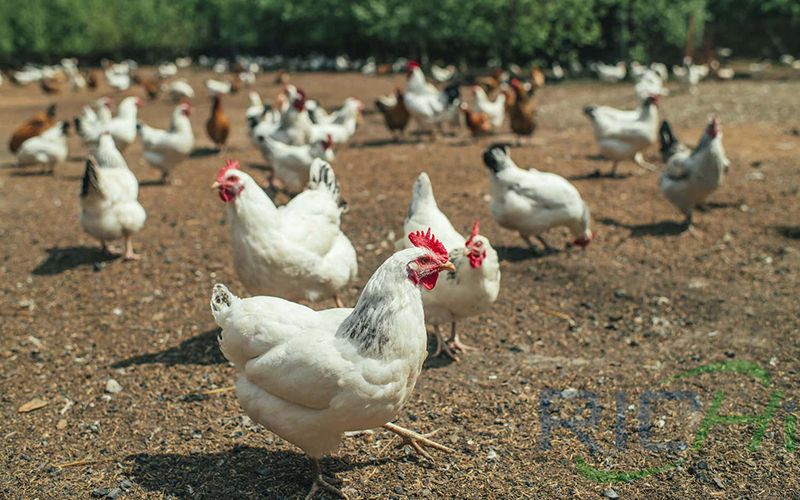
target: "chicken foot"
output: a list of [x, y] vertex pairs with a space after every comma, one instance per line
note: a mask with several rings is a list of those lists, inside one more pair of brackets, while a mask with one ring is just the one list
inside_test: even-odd
[[467, 345], [461, 342], [456, 328], [456, 322], [451, 322], [451, 336], [449, 340], [448, 338], [447, 344], [450, 349], [457, 352], [464, 352], [472, 350], [477, 350], [477, 348]]
[[454, 453], [456, 451], [427, 438], [435, 433], [421, 434], [388, 422], [382, 427], [400, 436], [403, 440], [401, 445], [409, 444], [414, 449], [416, 453], [422, 456], [431, 462], [435, 461], [424, 448], [428, 447], [449, 453]]
[[640, 167], [646, 170], [653, 172], [658, 172], [658, 168], [654, 165], [644, 160], [642, 153], [638, 152], [634, 157], [634, 162]]
[[127, 261], [134, 260], [140, 260], [142, 255], [136, 254], [133, 249], [132, 239], [132, 235], [125, 235], [125, 251], [123, 256], [123, 260]]
[[[330, 484], [323, 475], [321, 467], [317, 458], [308, 457], [312, 473], [312, 485], [308, 494], [306, 495], [305, 500], [311, 500], [318, 491], [322, 491], [346, 500], [347, 496], [337, 488]], [[334, 480], [327, 479], [332, 482]]]
[[334, 299], [335, 303], [338, 308], [344, 308], [346, 307], [339, 294], [338, 293], [334, 295]]
[[436, 349], [432, 356], [433, 357], [437, 357], [443, 353], [452, 359], [453, 361], [458, 362], [459, 358], [451, 348], [447, 341], [446, 342], [441, 332], [441, 329], [439, 325], [434, 325], [433, 328], [437, 343]]

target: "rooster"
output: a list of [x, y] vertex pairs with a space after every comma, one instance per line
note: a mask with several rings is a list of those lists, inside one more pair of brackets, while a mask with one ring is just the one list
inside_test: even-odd
[[[285, 191], [289, 193], [299, 193], [308, 184], [310, 167], [314, 160], [319, 158], [329, 162], [334, 160], [335, 156], [332, 148], [333, 140], [329, 135], [324, 141], [318, 141], [307, 145], [295, 146], [276, 141], [268, 136], [258, 135], [256, 139], [260, 150], [265, 159], [270, 160], [274, 175], [283, 185]], [[274, 189], [274, 180], [270, 179], [270, 185]]]
[[613, 161], [611, 176], [616, 176], [616, 170], [619, 161], [632, 160], [641, 167], [651, 171], [656, 169], [643, 160], [642, 152], [657, 141], [657, 133], [659, 116], [658, 109], [659, 96], [653, 95], [644, 100], [639, 110], [626, 111], [604, 106], [588, 106], [584, 108], [584, 114], [590, 119], [601, 154]]
[[18, 166], [25, 166], [40, 165], [45, 167], [46, 172], [52, 174], [54, 170], [54, 166], [59, 163], [65, 161], [68, 155], [68, 148], [66, 138], [69, 127], [69, 122], [58, 122], [39, 135], [30, 138], [23, 142], [17, 152], [17, 162]]
[[48, 129], [54, 124], [54, 119], [56, 112], [56, 104], [51, 104], [46, 110], [35, 114], [26, 122], [14, 131], [9, 142], [9, 150], [12, 154], [16, 153], [25, 141], [41, 134]]
[[555, 250], [542, 238], [542, 233], [552, 228], [562, 226], [567, 228], [575, 238], [572, 244], [585, 248], [593, 240], [593, 234], [590, 228], [590, 213], [589, 208], [573, 185], [559, 175], [539, 171], [535, 169], [523, 170], [514, 163], [509, 154], [508, 146], [496, 143], [484, 152], [483, 160], [491, 174], [491, 214], [500, 226], [517, 231], [530, 247], [534, 247], [529, 236], [536, 236], [547, 252]]
[[714, 116], [707, 126], [696, 148], [692, 150], [678, 142], [668, 122], [664, 121], [659, 131], [662, 156], [667, 165], [659, 180], [659, 188], [663, 195], [685, 215], [684, 226], [691, 229], [693, 209], [704, 202], [722, 183], [728, 173], [729, 165], [722, 143], [722, 134], [718, 119]]
[[478, 113], [485, 113], [489, 117], [492, 128], [496, 130], [501, 128], [504, 122], [506, 107], [506, 94], [502, 92], [498, 93], [494, 101], [491, 101], [482, 87], [474, 84], [471, 89], [475, 99], [475, 108]]
[[223, 109], [220, 95], [213, 95], [212, 102], [211, 114], [206, 123], [206, 130], [210, 139], [214, 144], [217, 151], [221, 151], [227, 140], [230, 128], [230, 121]]
[[439, 126], [450, 118], [452, 109], [458, 110], [459, 91], [458, 84], [449, 85], [444, 91], [440, 91], [425, 81], [425, 77], [418, 63], [413, 61], [408, 63], [407, 70], [407, 84], [404, 96], [404, 104], [411, 115], [422, 129], [431, 130], [434, 125]]
[[320, 458], [336, 449], [345, 432], [382, 427], [401, 436], [418, 453], [430, 459], [423, 446], [453, 453], [452, 449], [439, 444], [422, 435], [390, 423], [410, 397], [426, 356], [426, 335], [420, 289], [433, 290], [441, 271], [454, 270], [444, 246], [429, 232], [408, 235], [415, 247], [397, 252], [378, 268], [367, 283], [354, 309], [341, 308], [315, 311], [305, 306], [274, 297], [237, 298], [223, 285], [215, 284], [211, 299], [211, 312], [222, 330], [219, 337], [220, 349], [237, 370], [236, 394], [244, 410], [251, 418], [304, 451], [309, 458], [313, 480], [308, 499], [319, 490], [344, 499], [344, 494], [326, 481], [319, 464]]
[[[499, 293], [500, 275], [498, 256], [487, 238], [479, 234], [479, 226], [477, 220], [473, 226], [469, 238], [465, 239], [452, 225], [447, 217], [438, 207], [428, 175], [423, 172], [418, 177], [414, 185], [410, 204], [403, 228], [404, 235], [427, 228], [439, 235], [449, 252], [449, 259], [456, 269], [444, 275], [436, 288], [422, 293], [426, 322], [433, 325], [437, 343], [433, 357], [444, 353], [458, 362], [456, 353], [472, 349], [460, 341], [456, 326], [458, 320], [486, 312], [495, 301]], [[445, 342], [440, 329], [440, 324], [451, 323], [451, 337]], [[398, 244], [398, 248], [409, 247], [402, 239]]]
[[191, 106], [187, 103], [182, 103], [176, 107], [173, 113], [169, 130], [156, 129], [139, 122], [137, 127], [141, 135], [144, 151], [143, 155], [150, 164], [162, 172], [162, 183], [169, 183], [172, 170], [188, 156], [194, 146], [194, 138], [190, 120]]
[[394, 96], [385, 96], [378, 98], [375, 102], [376, 108], [380, 111], [384, 118], [387, 127], [393, 135], [396, 142], [399, 142], [402, 135], [410, 119], [410, 115], [404, 103], [403, 91], [399, 88], [396, 88]]
[[277, 208], [259, 185], [247, 174], [239, 169], [239, 162], [229, 160], [218, 173], [213, 187], [218, 190], [220, 198], [226, 205], [231, 234], [234, 267], [240, 279], [250, 293], [280, 296], [289, 300], [318, 300], [333, 297], [338, 307], [343, 307], [339, 294], [357, 275], [356, 252], [348, 238], [340, 229], [341, 214], [339, 186], [331, 166], [321, 159], [315, 159], [311, 165], [309, 175], [309, 188], [291, 200], [287, 205]]
[[103, 251], [109, 253], [113, 252], [108, 245], [109, 241], [124, 237], [125, 243], [124, 260], [137, 260], [141, 257], [133, 251], [132, 235], [142, 229], [146, 219], [145, 210], [138, 201], [138, 181], [115, 144], [110, 134], [106, 132], [101, 135], [95, 155], [96, 162], [91, 159], [87, 159], [80, 195], [80, 204], [81, 208], [80, 221], [82, 227], [87, 233], [101, 242]]
[[530, 137], [534, 132], [537, 126], [535, 104], [533, 99], [525, 89], [522, 83], [517, 78], [511, 81], [511, 88], [514, 93], [514, 102], [509, 111], [509, 117], [511, 130], [516, 136], [518, 141], [523, 137]]

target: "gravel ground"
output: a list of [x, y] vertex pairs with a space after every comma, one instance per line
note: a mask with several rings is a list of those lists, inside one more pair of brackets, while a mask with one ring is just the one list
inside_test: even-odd
[[[412, 398], [396, 422], [426, 432], [458, 451], [452, 455], [435, 454], [436, 463], [425, 464], [381, 430], [346, 438], [338, 451], [322, 462], [352, 498], [609, 498], [800, 497], [799, 458], [792, 436], [800, 399], [799, 240], [800, 81], [706, 83], [695, 97], [675, 86], [662, 108], [681, 138], [694, 143], [712, 111], [721, 116], [732, 172], [728, 183], [712, 197], [708, 210], [697, 214], [698, 235], [679, 235], [680, 215], [659, 195], [655, 176], [627, 163], [623, 180], [591, 176], [611, 165], [596, 158], [591, 131], [580, 110], [587, 103], [633, 106], [632, 88], [581, 82], [546, 87], [538, 96], [540, 125], [532, 144], [511, 150], [518, 164], [550, 170], [572, 179], [592, 208], [597, 239], [585, 252], [568, 250], [537, 258], [517, 236], [493, 223], [487, 209], [488, 177], [479, 155], [493, 138], [475, 143], [465, 136], [445, 138], [436, 143], [391, 143], [371, 100], [401, 84], [401, 77], [371, 78], [355, 75], [303, 74], [293, 80], [329, 108], [353, 94], [368, 104], [364, 124], [350, 146], [340, 148], [334, 166], [351, 209], [342, 224], [359, 251], [360, 278], [343, 297], [351, 305], [372, 271], [391, 254], [391, 243], [402, 222], [414, 177], [422, 170], [429, 172], [441, 207], [465, 232], [476, 217], [502, 258], [502, 290], [492, 312], [461, 324], [465, 341], [480, 348], [457, 363], [429, 359]], [[226, 155], [197, 155], [176, 169], [174, 186], [155, 185], [158, 174], [142, 162], [140, 143], [125, 154], [142, 185], [139, 199], [149, 214], [147, 224], [135, 242], [145, 259], [130, 263], [104, 259], [95, 243], [78, 227], [78, 196], [84, 150], [76, 136], [69, 139], [73, 158], [49, 177], [11, 168], [13, 157], [2, 151], [0, 176], [0, 263], [3, 335], [0, 339], [1, 498], [295, 498], [305, 494], [310, 483], [306, 462], [299, 450], [251, 422], [242, 412], [233, 393], [212, 391], [232, 385], [233, 371], [219, 352], [208, 302], [212, 284], [222, 280], [236, 293], [244, 293], [232, 270], [222, 203], [207, 187], [226, 156], [240, 159], [245, 169], [263, 181], [265, 163], [246, 137], [243, 117], [248, 98], [241, 93], [223, 102], [235, 126]], [[34, 88], [0, 87], [0, 138], [51, 100]], [[710, 427], [714, 397], [722, 392], [719, 414], [757, 415], [772, 407], [771, 418]], [[161, 100], [147, 103], [140, 116], [148, 124], [167, 126], [171, 104]], [[60, 117], [72, 117], [93, 95], [68, 93], [58, 97]], [[211, 146], [203, 129], [209, 106], [203, 96], [195, 100], [196, 148]], [[264, 96], [277, 94], [271, 75], [263, 75], [257, 87]], [[191, 73], [190, 80], [204, 97], [203, 73]], [[710, 365], [704, 372], [672, 381], [672, 376]], [[566, 233], [552, 231], [550, 243], [566, 241]], [[657, 400], [665, 393], [697, 400]], [[40, 409], [18, 412], [31, 401]], [[654, 147], [648, 159], [659, 161]]]

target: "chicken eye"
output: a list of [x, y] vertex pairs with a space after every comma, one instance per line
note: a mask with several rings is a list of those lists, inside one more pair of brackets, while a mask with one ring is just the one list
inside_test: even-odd
[[229, 183], [238, 183], [240, 179], [239, 178], [239, 177], [235, 175], [231, 175], [225, 180]]

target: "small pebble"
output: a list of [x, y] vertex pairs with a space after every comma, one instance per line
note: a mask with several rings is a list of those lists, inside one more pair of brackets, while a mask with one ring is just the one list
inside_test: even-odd
[[121, 392], [123, 389], [121, 385], [114, 379], [110, 378], [107, 382], [105, 387], [105, 391], [109, 393], [114, 394]]
[[615, 490], [611, 488], [609, 488], [604, 491], [603, 495], [607, 498], [613, 499], [617, 499], [620, 497], [619, 496]]

